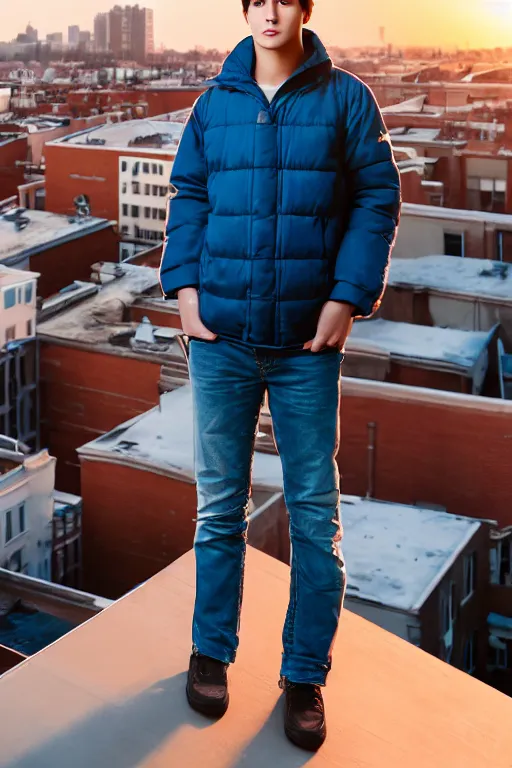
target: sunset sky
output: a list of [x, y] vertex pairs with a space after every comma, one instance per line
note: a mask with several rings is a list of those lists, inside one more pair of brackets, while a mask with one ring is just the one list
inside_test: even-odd
[[[316, 0], [315, 12], [309, 26], [317, 32], [327, 44], [345, 45], [378, 44], [378, 29], [381, 25], [386, 27], [386, 40], [395, 44], [453, 45], [479, 47], [512, 46], [512, 0], [373, 0], [360, 0], [354, 3], [347, 0]], [[158, 48], [161, 43], [182, 50], [201, 45], [223, 49], [231, 48], [249, 31], [241, 15], [241, 0], [139, 0], [139, 5], [153, 7], [155, 14], [155, 43]], [[95, 13], [108, 10], [115, 4], [115, 0], [91, 0], [87, 3], [70, 3], [63, 0], [2, 0], [2, 24], [0, 30], [0, 39], [10, 40], [30, 22], [44, 39], [47, 33], [62, 31], [66, 39], [68, 24], [77, 24], [83, 29], [93, 29], [93, 18]], [[117, 0], [122, 4], [134, 4], [134, 0]]]

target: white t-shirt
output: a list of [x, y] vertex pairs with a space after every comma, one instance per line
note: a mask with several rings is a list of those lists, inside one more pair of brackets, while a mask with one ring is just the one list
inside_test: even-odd
[[281, 87], [282, 83], [276, 86], [260, 84], [260, 88], [262, 89], [266, 96], [270, 104], [273, 99], [280, 87]]

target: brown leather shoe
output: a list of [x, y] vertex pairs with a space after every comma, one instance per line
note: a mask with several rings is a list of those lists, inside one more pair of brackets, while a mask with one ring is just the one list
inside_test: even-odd
[[324, 704], [320, 685], [301, 683], [294, 683], [282, 678], [279, 685], [285, 692], [285, 718], [284, 727], [286, 736], [297, 746], [310, 751], [317, 751], [326, 739], [326, 726]]
[[227, 711], [229, 700], [227, 685], [227, 664], [216, 659], [197, 653], [192, 653], [190, 660], [186, 690], [188, 702], [193, 709], [203, 714], [213, 717], [220, 717]]

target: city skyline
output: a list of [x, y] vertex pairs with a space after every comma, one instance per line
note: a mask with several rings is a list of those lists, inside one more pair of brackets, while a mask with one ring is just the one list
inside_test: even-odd
[[[385, 6], [377, 0], [361, 0], [356, 9], [341, 0], [317, 0], [313, 17], [308, 26], [318, 33], [326, 44], [340, 46], [379, 45], [379, 26], [386, 28], [386, 41], [398, 45], [453, 46], [477, 48], [507, 46], [512, 38], [512, 0], [451, 0], [449, 6], [442, 0], [432, 0], [428, 3], [412, 0], [395, 0], [392, 6]], [[185, 3], [171, 0], [153, 0], [148, 3], [140, 2], [139, 6], [153, 8], [155, 16], [155, 45], [184, 50], [200, 45], [208, 48], [229, 49], [250, 32], [242, 16], [240, 0], [218, 0], [214, 3], [207, 3], [203, 0], [189, 0]], [[83, 30], [93, 30], [94, 14], [110, 10], [115, 3], [101, 0], [71, 10], [62, 0], [48, 0], [44, 7], [32, 0], [22, 0], [16, 7], [16, 13], [4, 15], [2, 34], [4, 42], [12, 40], [29, 23], [38, 30], [39, 38], [44, 40], [47, 34], [62, 32], [66, 40], [68, 26], [77, 24]]]

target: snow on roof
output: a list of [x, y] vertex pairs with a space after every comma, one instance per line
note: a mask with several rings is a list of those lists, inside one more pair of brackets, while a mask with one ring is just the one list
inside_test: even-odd
[[34, 272], [27, 270], [10, 268], [0, 263], [0, 288], [4, 288], [8, 286], [21, 284], [40, 277], [40, 273]]
[[446, 512], [393, 503], [378, 502], [357, 497], [343, 496], [342, 513], [344, 534], [343, 545], [347, 566], [347, 596], [376, 602], [394, 608], [407, 611], [418, 611], [454, 561], [455, 557], [467, 544], [481, 525], [479, 521], [450, 514]]
[[504, 279], [497, 274], [481, 275], [482, 271], [489, 273], [494, 265], [500, 266], [500, 262], [492, 262], [487, 260], [443, 255], [432, 255], [409, 259], [392, 258], [389, 274], [389, 286], [404, 285], [429, 288], [442, 292], [459, 294], [479, 298], [486, 297], [508, 303], [512, 303], [512, 269], [509, 269], [508, 274]]
[[393, 141], [398, 143], [398, 139], [402, 142], [415, 142], [436, 141], [441, 131], [437, 128], [390, 128], [389, 133]]
[[466, 370], [472, 369], [489, 342], [489, 332], [472, 331], [415, 325], [408, 323], [390, 321], [382, 319], [376, 319], [355, 323], [346, 344], [347, 353], [375, 349], [388, 353], [393, 359], [422, 361], [429, 363], [455, 366]]
[[381, 112], [384, 114], [420, 113], [423, 111], [424, 103], [427, 97], [425, 93], [411, 98], [397, 104], [391, 105], [383, 108]]
[[13, 222], [0, 215], [0, 260], [14, 263], [31, 254], [43, 251], [58, 244], [107, 227], [111, 226], [111, 222], [105, 219], [91, 217], [82, 223], [70, 222], [67, 216], [44, 211], [30, 209], [23, 214], [29, 218], [30, 222], [21, 232], [16, 230]]
[[38, 324], [38, 335], [46, 335], [57, 338], [94, 344], [107, 343], [113, 333], [129, 328], [129, 324], [123, 323], [124, 307], [130, 306], [139, 295], [158, 285], [157, 271], [153, 268], [124, 263], [120, 266], [124, 274], [120, 277], [104, 284], [96, 294]]
[[[391, 503], [383, 503], [342, 495], [342, 513], [344, 533], [344, 555], [347, 561], [348, 579], [347, 595], [408, 611], [417, 610], [444, 574], [456, 554], [479, 528], [480, 522], [438, 511]], [[193, 411], [191, 386], [189, 384], [162, 395], [160, 405], [79, 448], [80, 456], [106, 456], [109, 460], [177, 474], [194, 481]], [[255, 488], [282, 491], [283, 475], [279, 456], [255, 451], [253, 470], [253, 484]]]
[[[127, 460], [179, 474], [194, 479], [193, 421], [191, 385], [185, 385], [172, 391], [161, 394], [160, 405], [81, 447], [78, 451], [83, 454], [108, 453], [124, 456]], [[280, 458], [276, 455], [256, 452], [253, 470], [253, 485], [277, 490], [282, 488], [282, 472]]]
[[[425, 205], [421, 204], [404, 202], [401, 207], [402, 215], [407, 216], [419, 216], [423, 218], [431, 218], [455, 221], [484, 222], [495, 223], [506, 229], [512, 230], [512, 216], [508, 214], [491, 213], [482, 211], [462, 209], [446, 208], [441, 206]], [[404, 147], [399, 149], [404, 152]]]
[[109, 148], [126, 148], [133, 145], [133, 141], [153, 138], [157, 136], [162, 139], [162, 148], [177, 148], [190, 108], [154, 118], [133, 120], [100, 125], [56, 140], [56, 143], [63, 143], [82, 146], [97, 145]]

